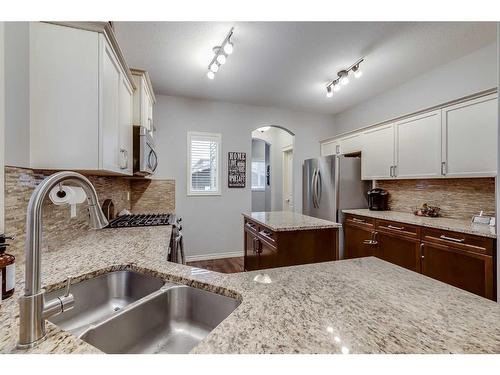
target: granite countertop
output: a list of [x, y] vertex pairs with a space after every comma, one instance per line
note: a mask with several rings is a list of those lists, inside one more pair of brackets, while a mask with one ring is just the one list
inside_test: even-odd
[[243, 216], [259, 222], [264, 226], [274, 231], [289, 231], [304, 230], [323, 229], [340, 228], [341, 224], [293, 212], [285, 211], [274, 211], [270, 212], [259, 212], [243, 213]]
[[[256, 283], [253, 279], [259, 272], [223, 274], [172, 263], [166, 261], [166, 238], [170, 233], [170, 227], [149, 227], [94, 231], [67, 244], [59, 253], [43, 253], [42, 268], [43, 284], [48, 291], [61, 287], [66, 276], [76, 276], [75, 282], [113, 270], [128, 269], [149, 273], [170, 281], [186, 284], [237, 298], [242, 301], [236, 310], [193, 349], [191, 353], [500, 353], [500, 305], [494, 302], [372, 257], [266, 270], [273, 283], [268, 284]], [[97, 349], [47, 322], [48, 338], [36, 348], [22, 352], [15, 348], [18, 332], [17, 298], [22, 291], [22, 269], [19, 265], [16, 296], [3, 302], [0, 311], [0, 353], [99, 353]]]
[[399, 212], [395, 211], [372, 211], [368, 209], [350, 209], [341, 211], [346, 214], [352, 214], [379, 219], [399, 222], [408, 224], [412, 224], [421, 226], [475, 235], [492, 238], [496, 238], [496, 228], [488, 225], [474, 224], [469, 220], [463, 220], [439, 217], [435, 218], [429, 217], [423, 217], [417, 216], [412, 213]]

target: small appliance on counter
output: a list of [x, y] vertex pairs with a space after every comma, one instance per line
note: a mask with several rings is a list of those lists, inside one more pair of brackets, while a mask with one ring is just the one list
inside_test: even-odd
[[388, 200], [389, 194], [386, 190], [379, 188], [374, 188], [368, 191], [368, 206], [369, 210], [376, 211], [384, 211], [388, 210]]

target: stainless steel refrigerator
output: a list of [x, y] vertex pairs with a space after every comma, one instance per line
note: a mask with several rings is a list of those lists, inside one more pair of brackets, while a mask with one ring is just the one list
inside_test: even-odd
[[[368, 208], [367, 193], [371, 186], [371, 182], [361, 180], [361, 156], [331, 155], [329, 156], [305, 160], [303, 166], [303, 214], [327, 220], [343, 223], [344, 217], [342, 210], [347, 209], [364, 208]], [[340, 248], [339, 251], [341, 260], [343, 257], [343, 253], [344, 234], [341, 228], [339, 235]]]

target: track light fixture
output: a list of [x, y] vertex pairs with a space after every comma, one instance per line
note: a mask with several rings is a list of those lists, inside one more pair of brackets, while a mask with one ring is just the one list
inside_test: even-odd
[[362, 76], [362, 72], [360, 66], [360, 65], [364, 60], [364, 58], [361, 58], [348, 68], [341, 70], [337, 73], [337, 78], [330, 82], [326, 86], [327, 92], [326, 97], [332, 97], [334, 92], [338, 92], [341, 88], [341, 86], [346, 86], [349, 82], [349, 74], [351, 71], [356, 79]]
[[234, 45], [231, 41], [231, 36], [233, 35], [234, 27], [232, 27], [227, 35], [221, 44], [221, 45], [213, 47], [214, 56], [210, 62], [208, 68], [207, 77], [212, 80], [215, 78], [215, 73], [219, 70], [220, 66], [225, 64], [229, 55], [233, 53], [234, 49]]

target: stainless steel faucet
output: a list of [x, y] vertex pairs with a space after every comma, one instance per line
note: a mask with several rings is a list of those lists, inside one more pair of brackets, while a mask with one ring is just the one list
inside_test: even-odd
[[45, 292], [41, 287], [41, 256], [40, 249], [42, 234], [42, 208], [44, 199], [55, 186], [64, 182], [69, 182], [83, 188], [87, 196], [89, 204], [90, 223], [93, 228], [100, 229], [104, 228], [108, 223], [100, 207], [95, 189], [89, 180], [77, 172], [63, 171], [54, 174], [44, 179], [35, 190], [30, 199], [27, 211], [26, 231], [25, 290], [24, 296], [19, 297], [20, 319], [18, 348], [27, 348], [35, 346], [45, 338], [45, 320], [49, 317], [63, 312], [73, 307], [75, 298], [69, 293], [70, 280], [68, 279], [66, 287], [66, 295], [45, 302]]

